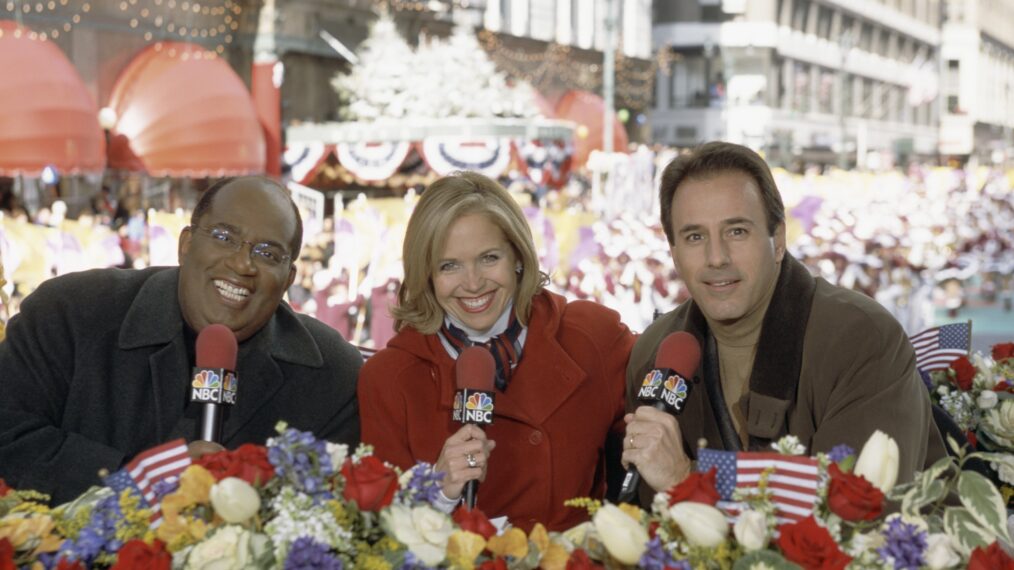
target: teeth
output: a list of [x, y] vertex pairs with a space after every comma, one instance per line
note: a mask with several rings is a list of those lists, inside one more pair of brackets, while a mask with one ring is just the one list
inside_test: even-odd
[[484, 295], [478, 298], [472, 299], [461, 298], [462, 303], [466, 305], [469, 309], [476, 309], [480, 308], [486, 304], [489, 299], [489, 295]]
[[237, 287], [223, 280], [215, 280], [214, 283], [222, 296], [230, 300], [239, 302], [244, 300], [250, 293], [248, 289], [240, 287]]

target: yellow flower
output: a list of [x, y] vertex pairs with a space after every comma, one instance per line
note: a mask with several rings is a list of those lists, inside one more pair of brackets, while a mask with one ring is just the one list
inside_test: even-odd
[[382, 557], [374, 554], [362, 554], [356, 557], [355, 567], [364, 570], [392, 570], [392, 567], [390, 563]]
[[189, 545], [203, 540], [208, 530], [207, 524], [203, 520], [184, 515], [184, 510], [194, 505], [209, 503], [210, 491], [215, 482], [214, 477], [204, 468], [198, 465], [191, 465], [181, 475], [179, 489], [163, 498], [161, 505], [164, 520], [155, 535], [166, 543], [169, 550], [175, 552]]
[[213, 475], [203, 467], [199, 465], [190, 465], [183, 473], [180, 478], [180, 485], [175, 493], [184, 497], [188, 500], [188, 505], [199, 504], [204, 504], [209, 502], [210, 492], [211, 488], [216, 482]]
[[528, 553], [528, 541], [524, 532], [517, 528], [512, 528], [500, 536], [494, 536], [489, 539], [487, 546], [488, 550], [496, 557], [502, 557], [511, 556], [517, 559], [522, 559], [526, 557]]
[[536, 546], [540, 553], [545, 554], [550, 544], [550, 540], [547, 532], [544, 526], [540, 523], [536, 523], [529, 535], [529, 540]]
[[545, 570], [565, 570], [570, 554], [564, 547], [556, 543], [550, 543], [541, 558], [539, 565]]
[[459, 530], [454, 532], [449, 539], [447, 547], [447, 556], [452, 568], [458, 568], [464, 570], [473, 570], [475, 559], [484, 549], [486, 545], [486, 541], [482, 536], [472, 532]]
[[593, 516], [601, 506], [601, 501], [585, 497], [580, 497], [565, 501], [564, 505], [569, 507], [580, 508], [585, 508], [590, 516]]
[[55, 524], [50, 514], [28, 514], [27, 516], [9, 515], [0, 521], [0, 539], [7, 538], [15, 551], [30, 551], [35, 555], [41, 553], [57, 551], [63, 539], [53, 533]]
[[621, 511], [622, 511], [629, 516], [639, 523], [643, 521], [643, 512], [641, 508], [637, 506], [632, 504], [623, 503], [618, 505]]

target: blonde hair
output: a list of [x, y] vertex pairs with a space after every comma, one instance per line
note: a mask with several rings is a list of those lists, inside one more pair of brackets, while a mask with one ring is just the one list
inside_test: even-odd
[[397, 331], [409, 325], [425, 335], [435, 333], [441, 326], [445, 313], [438, 303], [432, 285], [432, 277], [436, 263], [443, 250], [450, 226], [461, 217], [472, 214], [483, 214], [501, 230], [512, 248], [521, 268], [513, 301], [515, 314], [522, 324], [527, 325], [531, 310], [533, 297], [549, 282], [548, 276], [540, 270], [531, 231], [521, 209], [509, 193], [498, 183], [478, 173], [463, 171], [440, 178], [424, 191], [408, 222], [403, 247], [404, 280], [398, 292], [399, 305], [391, 309]]

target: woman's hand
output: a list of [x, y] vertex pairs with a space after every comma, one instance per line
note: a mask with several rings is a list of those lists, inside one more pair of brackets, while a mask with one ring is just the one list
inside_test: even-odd
[[469, 424], [464, 426], [446, 440], [434, 469], [446, 474], [442, 483], [442, 489], [445, 496], [450, 499], [456, 499], [461, 496], [464, 485], [471, 480], [484, 480], [487, 470], [489, 456], [495, 446], [495, 441], [487, 439], [485, 432], [477, 426]]

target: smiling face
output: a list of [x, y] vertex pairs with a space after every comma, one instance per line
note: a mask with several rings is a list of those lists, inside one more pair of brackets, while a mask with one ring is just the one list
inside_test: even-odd
[[433, 289], [438, 303], [445, 312], [453, 316], [468, 327], [481, 332], [489, 330], [495, 323], [515, 294], [518, 276], [515, 270], [517, 258], [512, 247], [499, 227], [483, 214], [466, 214], [453, 222], [446, 235], [445, 244], [436, 261], [432, 276]]
[[757, 185], [749, 175], [739, 171], [726, 171], [711, 176], [683, 181], [676, 190], [670, 213], [675, 240], [671, 250], [674, 261], [694, 300], [709, 320], [730, 324], [758, 310], [763, 311], [766, 295], [774, 285], [785, 250], [785, 224], [777, 225], [773, 236], [768, 234], [764, 208]]
[[[178, 296], [183, 317], [193, 330], [199, 332], [209, 324], [218, 323], [230, 327], [240, 343], [252, 336], [269, 321], [295, 276], [295, 267], [289, 260], [274, 267], [251, 259], [251, 244], [243, 244], [237, 252], [225, 247], [206, 231], [188, 228], [182, 232], [179, 242], [180, 274]], [[200, 227], [208, 229], [225, 229], [242, 240], [255, 244], [272, 243], [288, 252], [296, 227], [295, 215], [287, 199], [280, 190], [257, 178], [240, 178], [222, 188], [214, 198], [213, 203], [197, 223]]]

